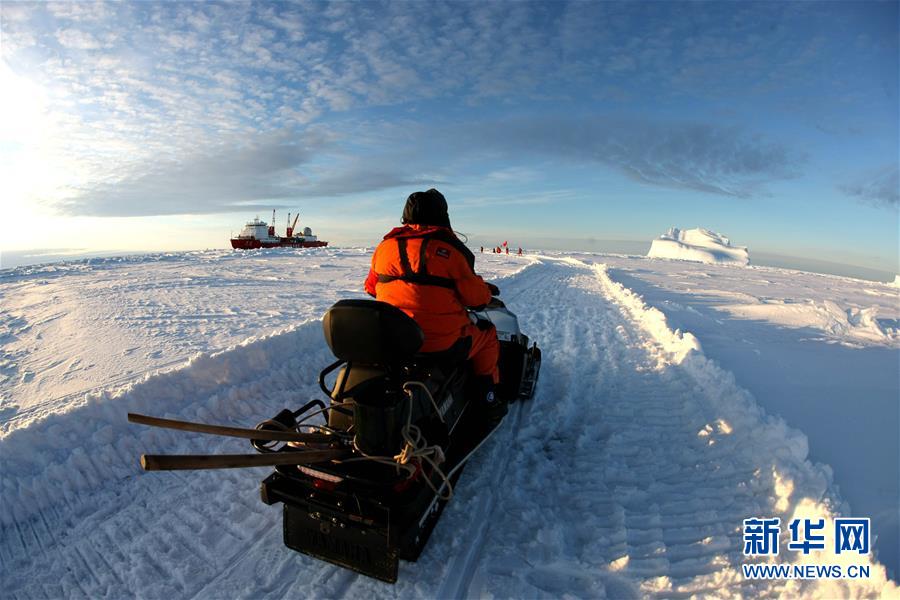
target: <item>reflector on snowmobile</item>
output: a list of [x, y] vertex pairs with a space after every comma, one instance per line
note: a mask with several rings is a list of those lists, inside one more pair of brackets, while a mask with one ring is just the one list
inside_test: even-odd
[[301, 465], [297, 467], [301, 472], [315, 478], [335, 483], [339, 483], [344, 480], [344, 478], [330, 474], [307, 467]]

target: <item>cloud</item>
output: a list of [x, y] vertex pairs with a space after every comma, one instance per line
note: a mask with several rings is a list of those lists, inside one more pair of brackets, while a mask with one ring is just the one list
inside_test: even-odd
[[[48, 111], [59, 123], [53, 140], [61, 155], [76, 158], [80, 166], [67, 184], [78, 189], [67, 211], [92, 210], [106, 215], [128, 210], [190, 211], [173, 199], [154, 206], [141, 199], [178, 195], [167, 181], [183, 176], [200, 200], [196, 213], [262, 197], [282, 197], [290, 191], [331, 196], [425, 182], [427, 172], [458, 181], [467, 175], [455, 167], [499, 154], [513, 167], [534, 156], [603, 166], [646, 184], [739, 197], [762, 193], [767, 182], [793, 175], [803, 158], [739, 128], [637, 119], [532, 117], [467, 128], [464, 121], [531, 107], [604, 113], [626, 103], [638, 110], [702, 114], [727, 106], [738, 116], [748, 109], [763, 122], [788, 94], [792, 105], [810, 106], [805, 97], [832, 98], [847, 87], [859, 93], [854, 106], [873, 94], [853, 78], [833, 87], [809, 86], [813, 74], [837, 69], [818, 29], [796, 27], [822, 10], [794, 5], [738, 6], [620, 3], [395, 3], [317, 4], [271, 3], [3, 3], [4, 60], [51, 91]], [[401, 121], [412, 114], [420, 121], [459, 122], [454, 131], [427, 130], [454, 147], [440, 157], [428, 153], [436, 144], [424, 136], [387, 136], [361, 150], [351, 141], [332, 155], [317, 146], [301, 157], [289, 143], [278, 151], [296, 163], [269, 177], [250, 159], [245, 181], [218, 186], [229, 177], [203, 158], [216, 155], [220, 164], [233, 164], [236, 150], [222, 151], [227, 139], [257, 140], [233, 146], [265, 153], [267, 135], [321, 121], [332, 125], [344, 119]], [[423, 157], [397, 151], [397, 145], [422, 149]], [[850, 73], [846, 65], [834, 77]]]
[[62, 19], [77, 23], [86, 22], [95, 22], [107, 19], [113, 16], [114, 12], [108, 4], [99, 2], [48, 2], [45, 6], [46, 11], [55, 18]]
[[100, 42], [90, 33], [75, 29], [65, 29], [57, 32], [56, 37], [60, 44], [67, 48], [83, 50], [97, 49], [101, 47]]
[[53, 204], [61, 214], [85, 216], [146, 216], [184, 214], [206, 214], [270, 208], [301, 197], [310, 198], [336, 197], [391, 188], [444, 183], [432, 175], [424, 175], [411, 157], [393, 153], [364, 160], [343, 155], [334, 136], [322, 129], [311, 129], [304, 133], [282, 132], [257, 137], [239, 144], [200, 148], [190, 154], [161, 161], [148, 170], [139, 164], [131, 165], [117, 176], [83, 187], [67, 199]]
[[[588, 3], [446, 3], [281, 4], [229, 3], [34, 3], [25, 14], [34, 13], [34, 34], [42, 38], [56, 37], [66, 47], [85, 49], [103, 47], [106, 51], [139, 57], [138, 79], [163, 74], [172, 77], [172, 88], [223, 70], [247, 84], [246, 89], [273, 93], [273, 105], [265, 109], [288, 120], [305, 101], [304, 115], [437, 98], [484, 102], [498, 100], [513, 103], [552, 96], [602, 93], [602, 88], [652, 94], [658, 99], [708, 99], [736, 91], [796, 88], [796, 82], [831, 63], [821, 48], [822, 36], [799, 35], [792, 24], [810, 16], [792, 6], [717, 7], [712, 5]], [[67, 68], [83, 75], [72, 89], [89, 97], [96, 91], [89, 76], [102, 75], [87, 57], [68, 57]], [[60, 28], [56, 34], [36, 24], [47, 21]], [[224, 115], [230, 119], [246, 116], [236, 109]], [[44, 44], [46, 55], [56, 55], [54, 44]], [[17, 8], [3, 12], [24, 19]]]
[[486, 207], [509, 206], [538, 205], [552, 204], [576, 199], [580, 196], [577, 190], [560, 189], [562, 190], [542, 190], [538, 192], [520, 193], [513, 195], [490, 195], [466, 193], [461, 194], [460, 199], [453, 202], [453, 210], [482, 209]]
[[861, 202], [879, 207], [896, 208], [900, 207], [900, 169], [896, 162], [870, 171], [857, 177], [852, 181], [838, 185], [839, 190]]
[[263, 207], [262, 201], [296, 196], [298, 187], [304, 182], [297, 169], [311, 160], [317, 150], [326, 144], [321, 137], [313, 135], [304, 140], [295, 140], [293, 135], [281, 133], [238, 145], [199, 150], [188, 156], [163, 161], [144, 171], [135, 168], [117, 180], [81, 189], [77, 194], [56, 205], [63, 214], [91, 216], [138, 216], [226, 212], [238, 209]]
[[[64, 214], [123, 216], [227, 212], [270, 206], [275, 200], [334, 197], [398, 188], [444, 185], [451, 179], [459, 183], [473, 175], [472, 164], [486, 164], [498, 159], [510, 165], [484, 174], [481, 180], [490, 183], [533, 180], [558, 164], [600, 165], [615, 170], [636, 181], [663, 188], [684, 189], [742, 199], [764, 192], [766, 182], [792, 176], [801, 159], [781, 146], [735, 128], [698, 123], [668, 123], [633, 119], [552, 117], [539, 116], [491, 122], [471, 122], [446, 130], [421, 124], [400, 128], [352, 122], [343, 133], [310, 127], [303, 133], [280, 132], [252, 138], [246, 143], [209, 147], [165, 160], [148, 169], [136, 163], [117, 176], [80, 189], [75, 196], [57, 205]], [[408, 138], [441, 140], [435, 151], [427, 152], [408, 142]]]
[[428, 176], [411, 173], [404, 173], [404, 168], [402, 164], [385, 165], [380, 167], [368, 164], [354, 163], [347, 165], [337, 165], [331, 168], [322, 176], [302, 187], [302, 192], [313, 196], [324, 197], [334, 197], [356, 193], [369, 192], [397, 187], [404, 187], [428, 184], [437, 185], [441, 183]]
[[499, 151], [506, 159], [534, 155], [584, 164], [600, 164], [617, 170], [634, 180], [663, 187], [685, 189], [728, 196], [744, 198], [760, 193], [766, 182], [792, 177], [803, 158], [780, 144], [750, 134], [739, 128], [702, 123], [658, 122], [631, 118], [593, 117], [580, 118], [536, 116], [481, 124], [466, 130], [463, 136], [477, 147]]

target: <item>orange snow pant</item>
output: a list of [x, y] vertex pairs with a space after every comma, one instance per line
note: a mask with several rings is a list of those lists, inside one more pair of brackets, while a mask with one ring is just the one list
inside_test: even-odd
[[473, 370], [476, 375], [491, 376], [495, 385], [499, 383], [499, 373], [498, 364], [500, 347], [495, 327], [491, 325], [489, 329], [481, 329], [474, 324], [466, 325], [464, 335], [472, 338], [472, 344], [469, 354], [469, 358], [472, 362]]

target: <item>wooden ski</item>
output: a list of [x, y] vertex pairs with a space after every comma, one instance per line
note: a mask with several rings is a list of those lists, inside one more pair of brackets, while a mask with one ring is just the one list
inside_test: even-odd
[[215, 435], [267, 441], [275, 441], [321, 443], [328, 443], [340, 440], [337, 436], [320, 433], [303, 433], [295, 431], [262, 430], [253, 428], [243, 428], [208, 424], [161, 418], [134, 413], [128, 413], [128, 421], [133, 423], [162, 428]]
[[140, 460], [142, 468], [147, 471], [173, 470], [221, 469], [284, 465], [299, 465], [323, 462], [347, 457], [353, 454], [346, 450], [313, 450], [309, 451], [288, 451], [259, 454], [190, 455], [142, 455]]

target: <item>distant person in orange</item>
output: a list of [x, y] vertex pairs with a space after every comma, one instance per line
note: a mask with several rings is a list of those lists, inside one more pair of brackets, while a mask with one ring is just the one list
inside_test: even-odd
[[500, 381], [497, 363], [499, 356], [499, 344], [495, 327], [489, 322], [472, 323], [466, 308], [485, 306], [500, 291], [474, 272], [474, 254], [452, 233], [445, 197], [434, 188], [423, 192], [415, 192], [408, 197], [401, 220], [403, 225], [389, 232], [375, 250], [365, 287], [367, 293], [402, 310], [416, 321], [426, 336], [421, 352], [438, 352], [448, 349], [461, 338], [471, 337], [470, 357], [476, 378], [478, 392], [489, 426], [498, 423], [506, 413], [506, 406], [494, 393], [494, 386]]

